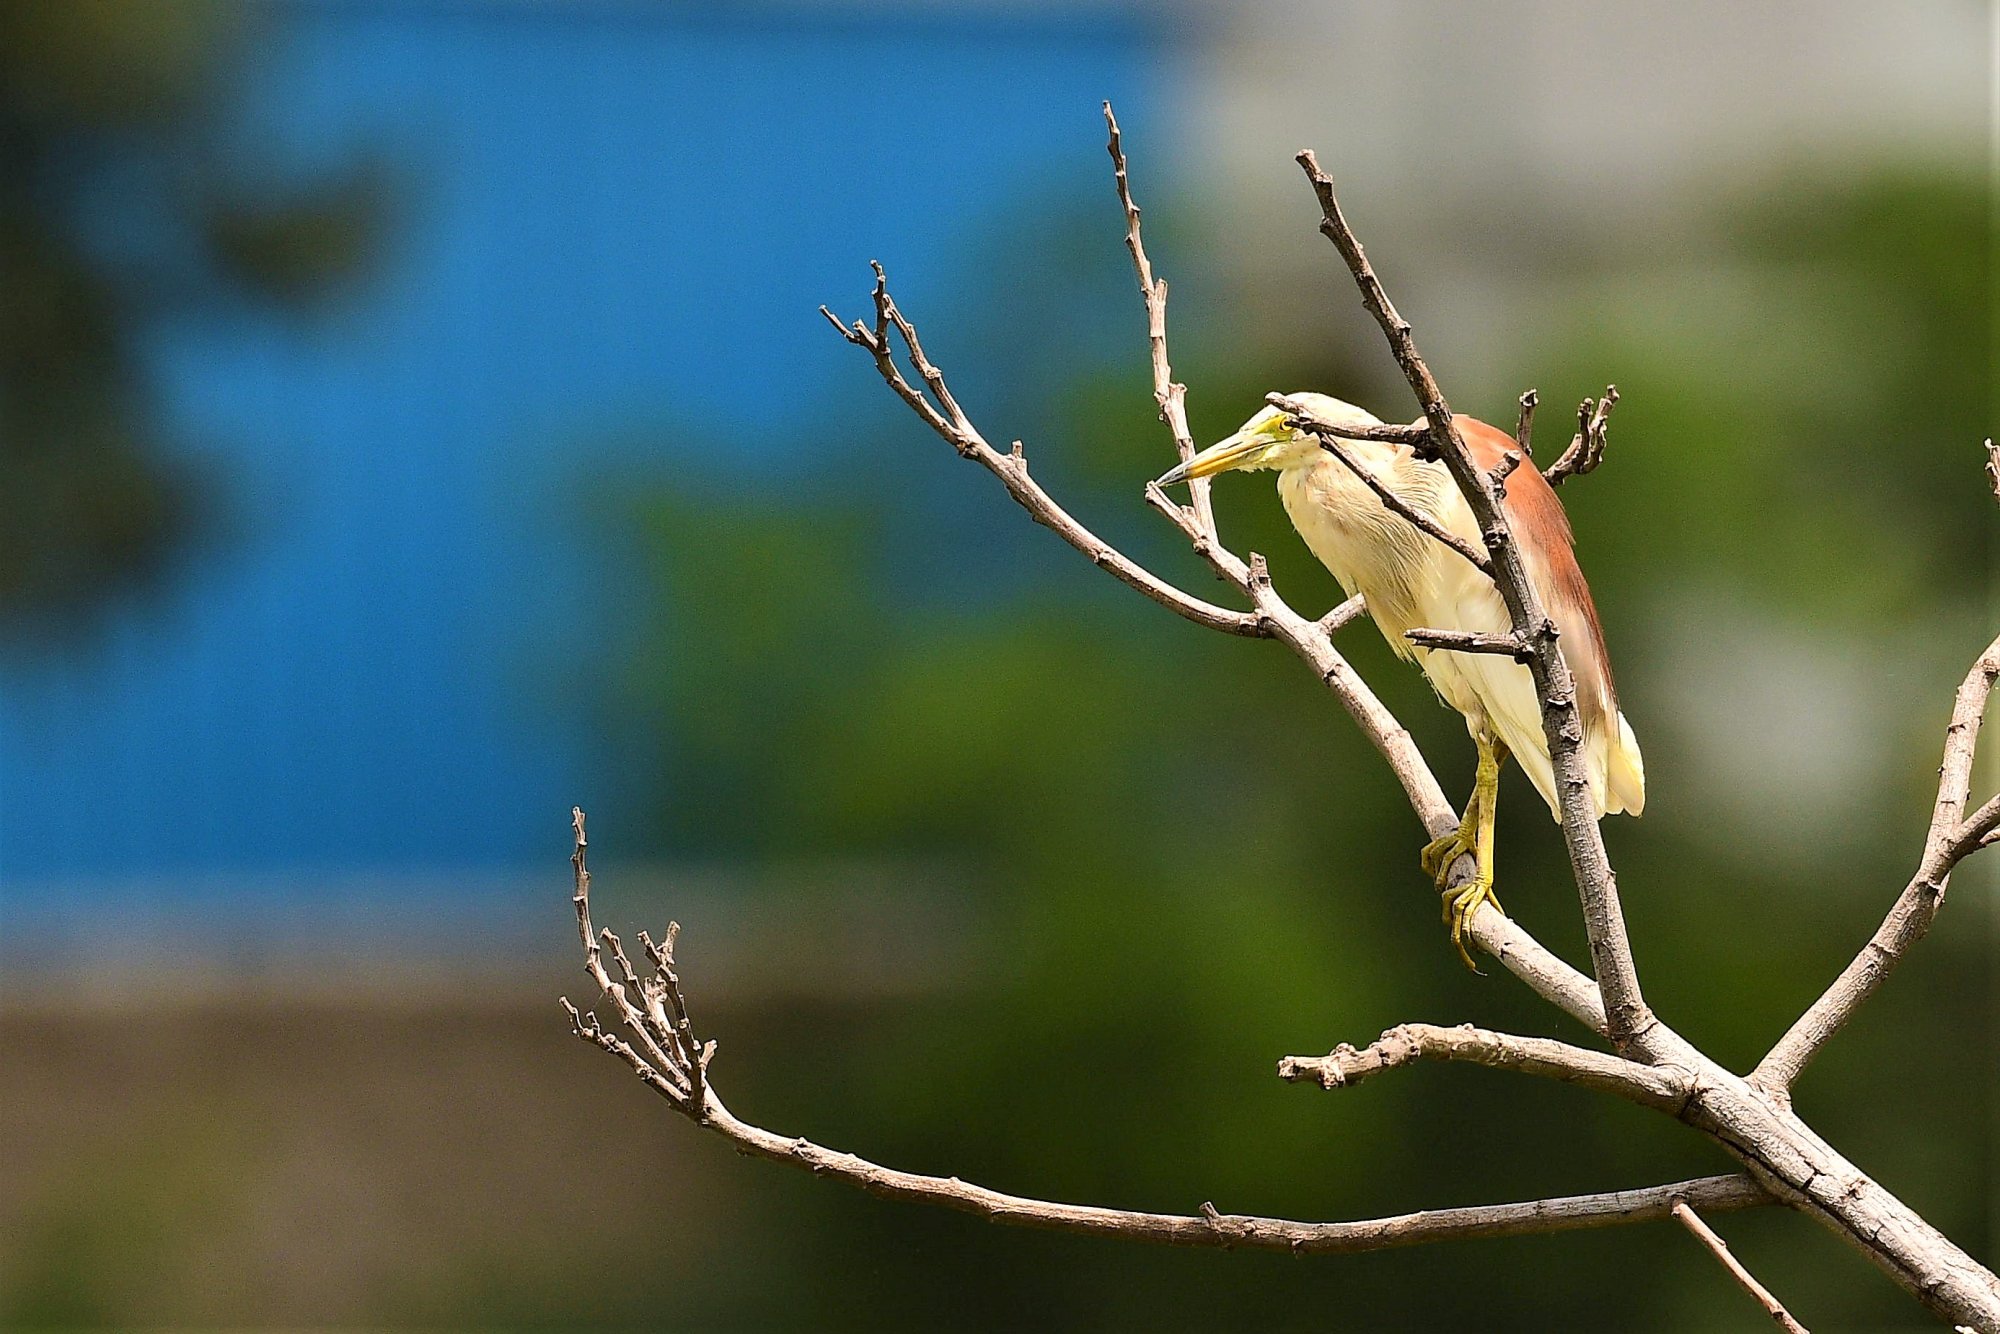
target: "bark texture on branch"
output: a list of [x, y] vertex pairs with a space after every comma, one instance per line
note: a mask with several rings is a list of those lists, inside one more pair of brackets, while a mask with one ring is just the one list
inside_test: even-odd
[[1313, 1081], [1328, 1089], [1356, 1084], [1376, 1073], [1422, 1060], [1464, 1062], [1549, 1078], [1607, 1092], [1648, 1107], [1675, 1113], [1686, 1104], [1693, 1085], [1681, 1071], [1645, 1065], [1549, 1039], [1500, 1033], [1467, 1025], [1448, 1027], [1425, 1024], [1402, 1024], [1385, 1031], [1375, 1042], [1358, 1049], [1344, 1043], [1324, 1057], [1287, 1056], [1278, 1063], [1279, 1077], [1291, 1082]]

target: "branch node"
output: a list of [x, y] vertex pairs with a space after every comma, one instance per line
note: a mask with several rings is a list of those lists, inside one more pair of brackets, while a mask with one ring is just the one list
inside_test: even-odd
[[1578, 430], [1570, 445], [1544, 475], [1551, 486], [1559, 486], [1571, 477], [1593, 472], [1601, 463], [1608, 441], [1608, 418], [1619, 396], [1615, 385], [1608, 385], [1600, 399], [1585, 398], [1578, 407]]

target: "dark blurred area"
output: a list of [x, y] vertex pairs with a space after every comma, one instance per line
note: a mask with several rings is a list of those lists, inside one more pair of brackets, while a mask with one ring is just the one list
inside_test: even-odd
[[85, 0], [76, 4], [24, 3], [0, 11], [0, 265], [9, 289], [0, 316], [0, 460], [9, 481], [0, 491], [0, 639], [13, 652], [148, 579], [218, 514], [214, 493], [227, 488], [161, 447], [175, 426], [146, 377], [140, 345], [157, 326], [189, 313], [247, 301], [306, 302], [355, 270], [376, 231], [377, 192], [362, 175], [315, 179], [280, 189], [232, 172], [219, 146], [218, 103], [255, 27], [232, 5], [141, 4]]
[[[1985, 10], [1525, 4], [1504, 20], [1449, 6], [750, 6], [326, 3], [17, 5], [0, 22], [0, 795], [0, 1323], [7, 1327], [1755, 1329], [1763, 1315], [1671, 1224], [1316, 1260], [1164, 1251], [1016, 1231], [886, 1203], [728, 1153], [567, 1032], [554, 996], [587, 997], [568, 904], [567, 808], [590, 810], [598, 922], [625, 933], [680, 920], [682, 976], [738, 1115], [893, 1165], [1065, 1201], [1330, 1219], [1638, 1185], [1728, 1168], [1690, 1133], [1602, 1096], [1480, 1070], [1416, 1069], [1333, 1095], [1277, 1082], [1273, 1063], [1414, 1019], [1585, 1038], [1503, 973], [1458, 967], [1415, 859], [1423, 834], [1376, 754], [1293, 658], [1184, 624], [1077, 559], [897, 404], [813, 310], [861, 314], [876, 256], [974, 419], [1106, 539], [1203, 596], [1215, 585], [1138, 492], [1168, 461], [1097, 113], [1117, 100], [1198, 440], [1227, 434], [1274, 389], [1322, 389], [1402, 420], [1414, 412], [1288, 161], [1312, 142], [1456, 406], [1504, 425], [1533, 385], [1544, 464], [1568, 441], [1575, 401], [1618, 383], [1607, 464], [1563, 489], [1648, 765], [1647, 817], [1606, 824], [1649, 1000], [1721, 1061], [1747, 1069], [1873, 930], [1918, 854], [1952, 689], [1993, 630], [1992, 261]], [[1978, 1257], [2000, 1244], [1994, 878], [1975, 860], [1921, 951], [1801, 1081], [1799, 1109], [1831, 1141]], [[1767, 1210], [1712, 1221], [1812, 1329], [1922, 1328], [1915, 1303], [1808, 1220]], [[1586, 957], [1557, 830], [1514, 776], [1501, 799], [1501, 899], [1552, 949]], [[1217, 486], [1223, 534], [1314, 614], [1340, 597], [1256, 474]], [[1339, 641], [1461, 797], [1473, 763], [1461, 721], [1361, 623]]]

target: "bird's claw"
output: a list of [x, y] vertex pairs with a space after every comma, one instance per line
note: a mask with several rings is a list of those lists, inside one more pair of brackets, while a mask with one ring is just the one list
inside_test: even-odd
[[1445, 888], [1444, 881], [1451, 865], [1461, 855], [1476, 854], [1476, 842], [1475, 831], [1469, 823], [1463, 823], [1454, 831], [1427, 844], [1420, 853], [1420, 864], [1425, 874], [1434, 880], [1441, 892]]
[[1448, 887], [1449, 875], [1458, 858], [1464, 855], [1478, 856], [1477, 825], [1469, 819], [1454, 831], [1426, 845], [1420, 855], [1420, 863], [1425, 873], [1431, 877], [1443, 898], [1443, 920], [1449, 925], [1452, 944], [1467, 968], [1475, 973], [1479, 971], [1465, 946], [1465, 931], [1472, 914], [1485, 902], [1499, 909], [1491, 875], [1482, 867], [1466, 882], [1455, 889]]
[[1476, 876], [1445, 896], [1444, 917], [1450, 927], [1451, 941], [1465, 966], [1474, 973], [1480, 972], [1463, 943], [1466, 927], [1472, 916], [1482, 904], [1489, 904], [1497, 911], [1501, 911], [1490, 877]]

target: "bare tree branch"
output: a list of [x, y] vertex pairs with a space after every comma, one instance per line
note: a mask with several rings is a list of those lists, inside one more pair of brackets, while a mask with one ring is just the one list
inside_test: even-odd
[[[1275, 637], [1292, 649], [1334, 695], [1389, 764], [1430, 837], [1437, 837], [1457, 826], [1458, 816], [1408, 732], [1331, 644], [1330, 629], [1297, 613], [1273, 590], [1267, 573], [1259, 576], [1200, 525], [1195, 515], [1149, 484], [1145, 499], [1177, 525], [1218, 574], [1252, 598], [1255, 614], [1234, 613], [1188, 597], [1082, 528], [1032, 481], [1020, 456], [994, 452], [954, 402], [948, 418], [905, 381], [894, 365], [888, 329], [909, 327], [887, 291], [885, 276], [877, 264], [874, 297], [876, 326], [844, 325], [823, 306], [821, 312], [844, 339], [870, 353], [883, 380], [921, 419], [963, 455], [977, 460], [1002, 479], [1017, 502], [1082, 553], [1127, 583], [1187, 618], [1234, 634]], [[1607, 1025], [1595, 983], [1551, 953], [1505, 914], [1483, 904], [1466, 925], [1469, 939], [1544, 997], [1599, 1033]], [[916, 345], [910, 350], [925, 383], [942, 380]], [[1447, 889], [1470, 875], [1469, 864]], [[1404, 436], [1422, 428], [1396, 427]]]
[[1348, 449], [1343, 436], [1350, 428], [1321, 420], [1302, 402], [1280, 393], [1267, 394], [1267, 403], [1287, 414], [1296, 428], [1318, 437], [1321, 448], [1337, 459], [1378, 497], [1387, 508], [1435, 540], [1450, 548], [1482, 572], [1492, 576], [1492, 566], [1488, 556], [1439, 524], [1429, 515], [1413, 506], [1373, 473]]
[[[1146, 501], [1172, 520], [1219, 576], [1253, 597], [1267, 632], [1284, 641], [1317, 673], [1389, 763], [1433, 838], [1455, 825], [1457, 817], [1408, 733], [1332, 646], [1331, 635], [1365, 608], [1360, 598], [1351, 598], [1316, 623], [1307, 621], [1278, 596], [1260, 559], [1242, 560], [1222, 544], [1216, 531], [1205, 488], [1191, 492], [1191, 507], [1178, 507], [1157, 485], [1147, 484]], [[1195, 448], [1185, 418], [1185, 387], [1172, 380], [1167, 348], [1165, 281], [1156, 279], [1143, 246], [1139, 210], [1132, 195], [1120, 131], [1110, 103], [1103, 104], [1117, 192], [1127, 223], [1126, 245], [1131, 254], [1146, 308], [1155, 397], [1184, 462]], [[1600, 1032], [1604, 1026], [1602, 1007], [1591, 984], [1501, 914], [1483, 905], [1467, 929], [1474, 942], [1550, 999]], [[1347, 428], [1345, 437], [1416, 445], [1428, 439], [1427, 427], [1383, 425]], [[1449, 533], [1438, 534], [1478, 566], [1485, 558]], [[1347, 454], [1342, 459], [1371, 485], [1375, 481]]]
[[1365, 613], [1366, 609], [1365, 597], [1356, 593], [1333, 608], [1316, 623], [1321, 631], [1330, 637]]
[[[1430, 443], [1429, 427], [1425, 424], [1373, 423], [1341, 424], [1337, 429], [1343, 439], [1355, 441], [1368, 441], [1411, 446], [1419, 450], [1428, 450]], [[1278, 393], [1267, 394], [1267, 401], [1289, 397]]]
[[1993, 844], [2000, 835], [2000, 795], [1991, 798], [1972, 815], [1966, 818], [1954, 839], [1962, 845], [1959, 857], [1967, 856], [1973, 851]]
[[1062, 1203], [1011, 1195], [959, 1180], [900, 1171], [796, 1137], [781, 1136], [738, 1118], [726, 1107], [706, 1075], [714, 1043], [701, 1044], [692, 1060], [682, 1053], [661, 1054], [652, 1018], [626, 998], [634, 984], [658, 988], [665, 1008], [684, 1019], [687, 1008], [672, 966], [645, 979], [613, 980], [604, 969], [590, 922], [583, 813], [573, 813], [576, 910], [585, 947], [586, 970], [612, 1003], [620, 1022], [640, 1039], [644, 1051], [624, 1041], [564, 998], [561, 1003], [578, 1037], [617, 1056], [676, 1111], [733, 1143], [740, 1151], [841, 1181], [881, 1197], [954, 1209], [1005, 1224], [1179, 1246], [1278, 1250], [1301, 1254], [1334, 1254], [1376, 1250], [1443, 1240], [1555, 1232], [1666, 1217], [1676, 1201], [1693, 1199], [1712, 1210], [1744, 1209], [1773, 1202], [1768, 1192], [1741, 1174], [1708, 1177], [1649, 1188], [1490, 1206], [1445, 1209], [1349, 1222], [1306, 1222], [1221, 1213], [1207, 1203], [1194, 1215], [1159, 1214]]
[[1355, 1084], [1376, 1073], [1420, 1060], [1466, 1062], [1549, 1078], [1611, 1093], [1645, 1106], [1676, 1113], [1686, 1102], [1692, 1089], [1685, 1072], [1645, 1065], [1549, 1039], [1498, 1033], [1468, 1024], [1455, 1027], [1410, 1023], [1391, 1028], [1366, 1047], [1358, 1049], [1344, 1043], [1324, 1057], [1286, 1056], [1278, 1064], [1279, 1077], [1290, 1082], [1315, 1081], [1328, 1090]]
[[[964, 457], [975, 460], [1001, 480], [1012, 496], [1032, 517], [1113, 576], [1190, 621], [1237, 635], [1258, 638], [1268, 633], [1257, 615], [1220, 607], [1186, 593], [1130, 560], [1063, 510], [1030, 476], [1025, 458], [1017, 452], [1003, 454], [992, 448], [972, 425], [947, 389], [943, 375], [924, 355], [914, 329], [889, 297], [884, 273], [878, 263], [875, 296], [878, 318], [874, 330], [859, 322], [845, 326], [823, 306], [820, 311], [844, 338], [870, 353], [882, 378], [922, 419]], [[886, 326], [892, 322], [901, 334], [921, 377], [946, 406], [942, 411], [911, 386], [897, 369]]]
[[1616, 887], [1591, 800], [1581, 751], [1583, 734], [1572, 675], [1561, 653], [1554, 624], [1543, 609], [1490, 482], [1472, 460], [1438, 384], [1416, 349], [1409, 324], [1396, 312], [1341, 211], [1332, 182], [1309, 149], [1296, 156], [1315, 191], [1322, 213], [1320, 229], [1337, 248], [1354, 278], [1365, 307], [1374, 315], [1430, 426], [1433, 445], [1464, 496], [1480, 526], [1494, 581], [1509, 611], [1515, 635], [1534, 648], [1529, 663], [1540, 699], [1565, 835], [1611, 1039], [1622, 1048], [1656, 1021], [1643, 1001]]
[[[1199, 479], [1189, 508], [1178, 506], [1154, 483], [1145, 487], [1145, 500], [1175, 523], [1219, 576], [1251, 596], [1261, 616], [1261, 632], [1284, 641], [1333, 692], [1389, 764], [1432, 838], [1456, 826], [1458, 818], [1410, 735], [1332, 645], [1330, 636], [1365, 610], [1364, 599], [1353, 596], [1315, 623], [1301, 616], [1276, 593], [1260, 557], [1242, 560], [1219, 541], [1204, 479]], [[1185, 413], [1186, 386], [1172, 380], [1167, 347], [1165, 280], [1156, 279], [1143, 245], [1139, 209], [1131, 192], [1119, 126], [1109, 101], [1103, 104], [1117, 193], [1127, 222], [1126, 246], [1132, 257], [1148, 317], [1148, 337], [1156, 403], [1184, 462], [1195, 450]], [[1536, 991], [1599, 1033], [1606, 1027], [1595, 984], [1541, 946], [1531, 935], [1493, 908], [1482, 904], [1467, 927], [1468, 938]], [[1419, 445], [1429, 440], [1427, 425], [1386, 425], [1343, 427], [1345, 438]], [[903, 399], [962, 453], [968, 452], [938, 418], [894, 382], [892, 362], [882, 372]], [[1484, 556], [1449, 533], [1436, 534], [1479, 567], [1487, 569]], [[868, 348], [858, 323], [851, 332], [822, 306], [821, 311], [849, 341]], [[1372, 486], [1380, 486], [1344, 449], [1337, 456]], [[879, 264], [875, 303], [893, 309]], [[1422, 526], [1428, 522], [1388, 492], [1383, 498]], [[977, 432], [958, 414], [963, 434], [977, 439]], [[1453, 879], [1451, 888], [1471, 874], [1468, 868]], [[884, 341], [882, 323], [878, 319], [877, 340]]]
[[1910, 948], [1926, 934], [1941, 907], [1951, 871], [1958, 861], [1979, 847], [2000, 820], [2000, 807], [1991, 801], [1969, 821], [1963, 820], [1978, 737], [1989, 698], [2000, 675], [2000, 639], [1995, 639], [1977, 659], [1959, 687], [1947, 731], [1937, 795], [1920, 865], [1867, 945], [1760, 1062], [1750, 1077], [1754, 1086], [1783, 1095], [1821, 1047], [1844, 1026], [1863, 1002], [1876, 992]]
[[1598, 401], [1587, 398], [1580, 403], [1578, 413], [1579, 428], [1570, 445], [1544, 475], [1551, 486], [1559, 486], [1569, 478], [1594, 471], [1601, 463], [1608, 440], [1608, 418], [1619, 397], [1615, 385], [1609, 385]]
[[1806, 1330], [1784, 1307], [1734, 1256], [1724, 1240], [1708, 1226], [1685, 1200], [1678, 1200], [1672, 1206], [1673, 1216], [1708, 1249], [1736, 1280], [1741, 1287], [1760, 1303], [1771, 1319], [1789, 1334], [1809, 1334]]
[[[1107, 150], [1114, 165], [1114, 183], [1126, 220], [1126, 241], [1147, 313], [1155, 399], [1160, 416], [1175, 440], [1181, 461], [1187, 462], [1196, 451], [1185, 413], [1186, 386], [1173, 380], [1166, 339], [1167, 282], [1156, 278], [1141, 236], [1141, 212], [1131, 193], [1127, 163], [1123, 152], [1120, 128], [1109, 100], [1102, 105], [1108, 134]], [[1198, 527], [1213, 540], [1217, 533], [1210, 495], [1210, 479], [1198, 478], [1189, 481], [1191, 507]]]
[[1532, 647], [1512, 635], [1495, 635], [1421, 627], [1406, 631], [1404, 637], [1414, 644], [1430, 649], [1509, 656], [1525, 664], [1532, 655]]

